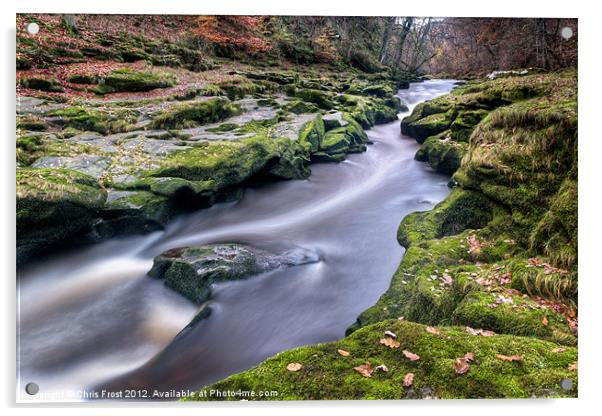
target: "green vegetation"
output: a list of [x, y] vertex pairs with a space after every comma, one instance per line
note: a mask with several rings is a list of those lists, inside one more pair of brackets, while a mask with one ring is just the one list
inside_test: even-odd
[[157, 115], [153, 120], [151, 124], [151, 128], [182, 128], [189, 127], [221, 121], [229, 117], [240, 114], [241, 110], [239, 106], [221, 98], [216, 98], [203, 101], [183, 104], [174, 106]]
[[102, 207], [106, 198], [106, 193], [95, 178], [78, 172], [61, 169], [37, 169], [28, 168], [17, 170], [16, 177], [17, 201], [17, 233], [19, 237], [17, 243], [17, 262], [25, 261], [35, 253], [46, 248], [59, 241], [63, 242], [89, 228], [92, 220], [96, 214]]
[[20, 84], [22, 87], [37, 90], [48, 92], [60, 92], [64, 91], [59, 82], [55, 79], [50, 78], [29, 77], [29, 78], [20, 78]]
[[102, 134], [106, 134], [120, 132], [125, 132], [133, 129], [133, 125], [137, 120], [137, 114], [134, 110], [120, 109], [111, 110], [107, 109], [94, 109], [82, 106], [73, 106], [51, 111], [45, 115], [52, 117], [59, 117], [63, 126], [85, 131], [94, 131]]
[[16, 143], [16, 150], [17, 164], [25, 166], [30, 165], [42, 156], [65, 156], [82, 153], [84, 146], [67, 143], [61, 140], [43, 135], [31, 135], [27, 136], [18, 137]]
[[[386, 320], [360, 330], [340, 341], [298, 348], [278, 354], [249, 371], [229, 377], [205, 388], [207, 397], [199, 393], [184, 400], [224, 400], [224, 398], [210, 396], [209, 390], [256, 391], [256, 397], [244, 397], [251, 400], [327, 400], [335, 398], [342, 400], [374, 399], [466, 398], [577, 397], [577, 373], [569, 369], [577, 360], [577, 349], [568, 347], [559, 349], [556, 344], [536, 339], [501, 335], [487, 337], [469, 334], [463, 327], [440, 327], [437, 334], [429, 333], [424, 325], [396, 320]], [[468, 353], [472, 353], [474, 357], [466, 374], [457, 374], [454, 370], [454, 361]], [[379, 342], [386, 330], [395, 333], [400, 346], [394, 349], [386, 347]], [[370, 377], [363, 376], [353, 368], [367, 364], [374, 370]], [[559, 384], [562, 379], [570, 379], [574, 384], [571, 390], [563, 390]], [[519, 356], [520, 360], [508, 363], [495, 355]], [[412, 361], [405, 357], [401, 350], [409, 351], [420, 356], [418, 360]], [[409, 372], [414, 375], [412, 385], [404, 388], [404, 378]], [[272, 397], [259, 397], [259, 392], [276, 391], [279, 395]], [[288, 371], [287, 365], [298, 362], [302, 367], [297, 371]], [[380, 365], [386, 366], [387, 371], [376, 369]], [[350, 354], [344, 357], [339, 350]], [[227, 400], [241, 400], [238, 396]]]

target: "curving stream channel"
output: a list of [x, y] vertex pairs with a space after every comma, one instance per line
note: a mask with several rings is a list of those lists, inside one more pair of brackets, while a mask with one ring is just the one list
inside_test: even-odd
[[[90, 398], [81, 391], [135, 389], [167, 391], [174, 389], [195, 389], [256, 365], [269, 356], [294, 347], [339, 339], [362, 311], [373, 304], [387, 288], [404, 252], [395, 239], [400, 220], [410, 212], [430, 209], [448, 194], [447, 177], [433, 172], [426, 164], [413, 161], [418, 146], [414, 140], [400, 135], [399, 121], [373, 127], [368, 134], [373, 143], [365, 153], [351, 155], [341, 164], [314, 164], [309, 180], [279, 182], [246, 189], [241, 201], [220, 204], [174, 220], [165, 231], [107, 242], [56, 256], [18, 271], [18, 397], [23, 400], [73, 400]], [[270, 272], [247, 280], [220, 284], [210, 302], [211, 316], [182, 331], [198, 312], [198, 307], [145, 274], [151, 268], [153, 257], [164, 250], [181, 246], [219, 242], [243, 243], [278, 253], [289, 250], [313, 253], [320, 261]], [[419, 103], [451, 91], [454, 81], [433, 80], [415, 84], [397, 94], [411, 109]], [[41, 386], [37, 397], [21, 393], [29, 381]]]

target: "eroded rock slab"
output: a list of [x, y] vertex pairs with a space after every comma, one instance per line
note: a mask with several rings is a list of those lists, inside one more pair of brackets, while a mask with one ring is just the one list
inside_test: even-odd
[[178, 292], [196, 303], [201, 303], [209, 299], [211, 295], [211, 284], [219, 282], [244, 279], [252, 276], [279, 268], [304, 264], [319, 261], [318, 255], [306, 250], [294, 250], [280, 254], [276, 254], [248, 246], [228, 243], [186, 247], [171, 249], [155, 257], [153, 266], [148, 275], [152, 277], [165, 280], [165, 285]]

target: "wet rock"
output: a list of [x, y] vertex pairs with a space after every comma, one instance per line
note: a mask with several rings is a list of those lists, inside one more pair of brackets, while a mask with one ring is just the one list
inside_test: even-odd
[[32, 164], [32, 168], [63, 168], [76, 171], [98, 178], [106, 171], [110, 164], [110, 161], [104, 157], [96, 155], [81, 154], [74, 157], [67, 157], [49, 156], [40, 158]]
[[180, 293], [194, 302], [201, 303], [209, 299], [211, 295], [211, 287], [212, 283], [242, 279], [282, 267], [298, 265], [318, 261], [318, 255], [304, 250], [298, 250], [284, 253], [279, 255], [247, 246], [236, 244], [215, 244], [171, 249], [155, 257], [153, 267], [149, 272], [149, 276], [165, 280], [165, 285]]
[[76, 171], [63, 169], [39, 169], [27, 168], [17, 170], [17, 262], [20, 263], [30, 258], [33, 254], [46, 250], [55, 244], [78, 236], [87, 231], [97, 214], [104, 204], [106, 199], [106, 192], [94, 177]]

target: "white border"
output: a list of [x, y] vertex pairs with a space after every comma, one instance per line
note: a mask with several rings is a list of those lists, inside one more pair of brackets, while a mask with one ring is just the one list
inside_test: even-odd
[[[3, 197], [0, 207], [2, 212], [0, 228], [3, 236], [0, 251], [0, 262], [5, 272], [2, 276], [4, 305], [2, 355], [4, 362], [0, 383], [3, 407], [9, 407], [10, 414], [19, 409], [27, 414], [42, 411], [48, 415], [79, 414], [84, 406], [90, 414], [106, 416], [107, 411], [118, 414], [134, 412], [160, 416], [198, 412], [214, 414], [305, 414], [309, 412], [340, 412], [346, 415], [387, 413], [465, 415], [503, 415], [526, 412], [549, 415], [566, 415], [589, 414], [588, 410], [596, 407], [601, 381], [600, 358], [602, 317], [599, 298], [602, 290], [601, 283], [598, 240], [601, 235], [599, 204], [601, 159], [602, 155], [600, 68], [601, 20], [592, 2], [547, 0], [543, 1], [510, 0], [486, 2], [460, 0], [396, 1], [372, 0], [350, 5], [350, 0], [303, 0], [295, 2], [268, 0], [183, 0], [170, 2], [163, 0], [100, 0], [96, 1], [34, 0], [9, 1], [3, 0], [1, 17], [3, 21], [2, 98], [2, 160], [1, 169]], [[579, 399], [551, 400], [518, 400], [410, 402], [363, 402], [223, 403], [199, 405], [154, 403], [150, 404], [121, 404], [71, 405], [66, 410], [60, 405], [49, 405], [45, 411], [39, 406], [15, 405], [15, 303], [14, 264], [15, 247], [14, 182], [15, 86], [14, 43], [15, 12], [68, 13], [208, 14], [398, 15], [429, 16], [567, 17], [579, 17], [579, 131], [579, 190], [580, 325], [581, 331], [579, 381]]]

